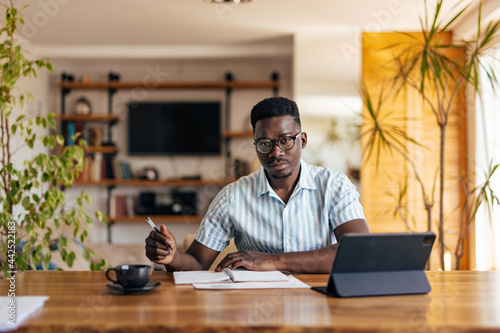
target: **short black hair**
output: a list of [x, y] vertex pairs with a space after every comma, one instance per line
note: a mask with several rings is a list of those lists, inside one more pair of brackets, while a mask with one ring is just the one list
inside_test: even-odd
[[261, 101], [254, 106], [251, 111], [251, 123], [254, 133], [255, 131], [255, 125], [258, 121], [274, 117], [288, 116], [293, 116], [298, 125], [301, 126], [300, 116], [298, 108], [296, 103], [288, 98], [282, 97], [270, 97], [272, 98], [267, 98]]

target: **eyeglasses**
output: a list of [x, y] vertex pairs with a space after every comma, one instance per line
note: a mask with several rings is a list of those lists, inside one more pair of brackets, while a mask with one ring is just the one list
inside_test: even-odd
[[292, 150], [295, 144], [295, 140], [304, 132], [301, 132], [296, 135], [284, 137], [276, 140], [271, 140], [267, 139], [261, 140], [254, 140], [254, 144], [259, 152], [265, 154], [270, 153], [273, 149], [274, 145], [277, 144], [280, 149], [284, 151]]

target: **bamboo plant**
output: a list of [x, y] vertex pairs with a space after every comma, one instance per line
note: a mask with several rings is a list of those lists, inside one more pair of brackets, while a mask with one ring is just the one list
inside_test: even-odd
[[[371, 96], [366, 88], [362, 89], [363, 102], [368, 115], [363, 118], [364, 130], [361, 135], [367, 138], [364, 154], [365, 159], [371, 158], [374, 151], [376, 156], [384, 149], [400, 155], [407, 161], [421, 189], [422, 198], [427, 214], [427, 230], [431, 231], [433, 226], [432, 213], [435, 204], [434, 191], [438, 190], [438, 207], [439, 211], [437, 225], [440, 267], [445, 268], [445, 251], [448, 245], [445, 238], [445, 218], [444, 214], [445, 192], [445, 179], [446, 173], [444, 160], [446, 145], [447, 128], [454, 103], [459, 96], [464, 94], [467, 87], [473, 90], [475, 94], [480, 94], [479, 73], [483, 70], [492, 84], [496, 84], [496, 75], [494, 69], [482, 60], [495, 48], [499, 31], [500, 22], [490, 22], [483, 30], [481, 19], [481, 10], [479, 6], [478, 29], [474, 40], [450, 40], [443, 37], [454, 22], [465, 16], [470, 7], [466, 6], [461, 9], [451, 19], [443, 21], [442, 5], [444, 0], [437, 0], [434, 14], [430, 16], [426, 9], [424, 17], [420, 19], [421, 27], [421, 39], [412, 34], [401, 32], [412, 41], [407, 45], [395, 44], [388, 47], [393, 51], [391, 65], [394, 70], [393, 75], [387, 79], [382, 86], [391, 88], [382, 88], [376, 99]], [[387, 114], [380, 116], [386, 100], [390, 99], [408, 90], [416, 91], [423, 104], [432, 110], [439, 133], [439, 163], [432, 189], [425, 188], [425, 183], [411, 155], [407, 149], [407, 145], [420, 144], [409, 136], [405, 129], [392, 125], [387, 119]], [[456, 254], [459, 262], [462, 252], [464, 235], [460, 236]], [[466, 55], [458, 58], [448, 55], [455, 50]], [[471, 218], [466, 218], [466, 225], [462, 231], [469, 229]], [[477, 195], [477, 191], [467, 189], [468, 196]], [[468, 206], [467, 210], [474, 214], [477, 208]], [[477, 196], [478, 200], [485, 200], [484, 196]], [[470, 198], [465, 205], [470, 204]], [[492, 166], [493, 171], [497, 168]]]

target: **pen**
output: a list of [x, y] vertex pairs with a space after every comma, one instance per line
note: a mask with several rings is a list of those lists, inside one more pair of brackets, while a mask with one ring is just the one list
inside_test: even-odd
[[[164, 234], [160, 232], [160, 231], [152, 220], [148, 217], [146, 217], [146, 220], [153, 229], [157, 232], [165, 236]], [[167, 246], [170, 250], [174, 250], [173, 249], [170, 244], [167, 244]]]

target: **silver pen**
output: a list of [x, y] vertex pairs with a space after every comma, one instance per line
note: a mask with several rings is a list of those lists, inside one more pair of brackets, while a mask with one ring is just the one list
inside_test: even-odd
[[[160, 232], [160, 231], [152, 220], [148, 217], [146, 217], [146, 220], [153, 229], [157, 232], [165, 236], [164, 234]], [[167, 246], [170, 250], [174, 250], [173, 249], [170, 244], [167, 244]]]

